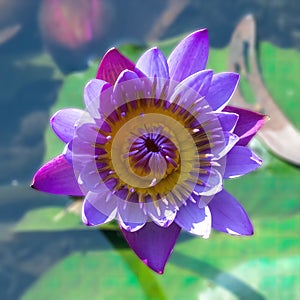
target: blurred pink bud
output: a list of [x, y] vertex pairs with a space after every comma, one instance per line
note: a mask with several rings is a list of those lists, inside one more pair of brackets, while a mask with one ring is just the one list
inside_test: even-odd
[[54, 45], [60, 47], [70, 49], [75, 49], [83, 46], [97, 39], [103, 35], [108, 19], [107, 9], [102, 0], [44, 0], [42, 4], [39, 18], [40, 24], [41, 32], [46, 44]]

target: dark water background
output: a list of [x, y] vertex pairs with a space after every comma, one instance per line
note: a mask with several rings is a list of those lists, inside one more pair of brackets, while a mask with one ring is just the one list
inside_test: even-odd
[[[45, 1], [30, 0], [22, 1], [0, 1], [0, 30], [15, 24], [22, 24], [16, 35], [0, 45], [0, 227], [0, 299], [18, 299], [27, 288], [44, 272], [57, 261], [75, 249], [81, 250], [102, 247], [93, 241], [95, 232], [84, 233], [80, 244], [77, 243], [79, 232], [44, 233], [12, 234], [10, 229], [26, 212], [33, 208], [51, 204], [63, 206], [68, 202], [67, 198], [38, 194], [28, 188], [31, 178], [42, 162], [44, 150], [43, 135], [49, 119], [49, 109], [55, 101], [62, 82], [53, 78], [52, 71], [45, 67], [28, 65], [26, 61], [45, 52], [50, 53], [64, 74], [84, 69], [88, 60], [93, 57], [101, 57], [107, 48], [127, 42], [143, 45], [163, 12], [167, 7], [169, 1], [153, 0], [149, 1], [131, 0], [126, 1], [118, 0], [102, 1], [106, 16], [100, 15], [99, 20], [102, 31], [92, 38], [91, 42], [80, 46], [61, 45], [54, 39], [50, 40], [45, 31], [50, 31], [54, 28], [42, 29], [43, 21], [46, 17], [40, 10]], [[253, 13], [257, 21], [259, 39], [270, 41], [280, 47], [300, 49], [300, 2], [296, 0], [276, 0], [272, 1], [254, 0], [221, 0], [199, 1], [187, 1], [187, 5], [178, 16], [157, 38], [164, 39], [205, 27], [209, 29], [211, 47], [223, 47], [227, 45], [235, 25], [246, 13]], [[72, 1], [74, 10], [80, 6], [81, 0]]]

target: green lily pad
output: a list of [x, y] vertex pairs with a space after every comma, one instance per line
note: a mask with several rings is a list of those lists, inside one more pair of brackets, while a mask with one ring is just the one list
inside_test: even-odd
[[249, 284], [251, 286], [251, 290], [257, 290], [256, 299], [297, 299], [300, 297], [300, 292], [298, 286], [300, 278], [299, 274], [300, 264], [300, 257], [287, 257], [274, 260], [267, 258], [260, 258], [244, 263], [227, 273], [225, 272], [219, 275], [216, 279], [216, 283], [220, 284], [205, 289], [199, 293], [200, 299], [207, 300], [221, 299], [234, 300], [242, 299], [237, 294], [239, 293], [243, 295], [243, 299], [255, 299], [248, 291], [248, 295], [244, 293], [238, 285], [234, 282], [233, 278], [236, 278], [245, 284]]
[[66, 210], [63, 210], [62, 207], [54, 207], [45, 207], [41, 208], [33, 209], [27, 212], [14, 228], [14, 232], [33, 231], [53, 231], [70, 230], [79, 229], [83, 230], [88, 228], [82, 223], [80, 216], [77, 214], [71, 213]]
[[[164, 275], [160, 277], [158, 282], [168, 291], [168, 299], [185, 299], [187, 294], [189, 299], [226, 299], [227, 294], [236, 297], [227, 299], [260, 300], [283, 299], [297, 299], [291, 295], [297, 295], [298, 285], [300, 280], [299, 265], [300, 255], [299, 251], [300, 243], [297, 239], [300, 220], [300, 215], [286, 219], [269, 219], [261, 221], [254, 221], [256, 231], [253, 237], [242, 237], [226, 236], [221, 233], [214, 232], [209, 240], [205, 240], [185, 234], [181, 235], [165, 271]], [[290, 295], [290, 297], [275, 297], [280, 288], [284, 289], [277, 295]], [[222, 294], [218, 298], [220, 290]], [[172, 289], [167, 288], [172, 285]], [[273, 283], [277, 282], [278, 286]]]

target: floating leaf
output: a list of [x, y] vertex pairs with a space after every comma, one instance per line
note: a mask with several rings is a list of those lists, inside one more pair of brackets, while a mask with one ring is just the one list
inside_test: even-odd
[[79, 229], [83, 230], [88, 228], [81, 222], [80, 216], [69, 212], [61, 207], [50, 206], [41, 208], [33, 209], [27, 212], [23, 217], [16, 225], [14, 229], [15, 232], [30, 231], [53, 231], [70, 230]]

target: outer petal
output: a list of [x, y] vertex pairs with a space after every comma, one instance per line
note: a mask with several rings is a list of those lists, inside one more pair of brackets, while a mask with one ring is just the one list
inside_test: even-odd
[[145, 52], [139, 59], [137, 62], [136, 66], [146, 75], [151, 78], [155, 77], [169, 79], [169, 73], [167, 61], [163, 53], [156, 47], [154, 47]]
[[241, 146], [247, 145], [252, 138], [257, 132], [265, 123], [268, 119], [268, 116], [255, 112], [252, 111], [239, 108], [230, 106], [226, 106], [223, 111], [235, 113], [239, 115], [239, 119], [237, 123], [237, 125], [234, 131], [234, 133], [238, 135], [240, 138], [237, 144], [238, 145], [243, 145]]
[[206, 97], [207, 102], [209, 103], [213, 110], [222, 110], [226, 105], [229, 101], [235, 90], [239, 80], [239, 76], [237, 73], [227, 72], [223, 72], [225, 73], [220, 73], [216, 74], [213, 76], [210, 88]]
[[223, 189], [222, 191], [215, 195], [208, 205], [210, 209], [212, 216], [212, 227], [217, 230], [227, 233], [237, 235], [253, 235], [253, 227], [249, 218], [243, 207], [241, 205], [233, 196]]
[[32, 182], [31, 187], [38, 190], [49, 193], [56, 194], [60, 194], [78, 196], [82, 196], [84, 195], [79, 186], [76, 179], [72, 165], [65, 159], [64, 155], [59, 155], [39, 169], [35, 175]]
[[119, 52], [116, 48], [113, 48], [107, 51], [100, 63], [96, 77], [97, 79], [101, 79], [108, 82], [113, 85], [122, 71], [126, 69], [133, 71], [135, 70], [135, 64]]
[[53, 130], [56, 134], [63, 142], [67, 143], [71, 141], [74, 135], [75, 131], [75, 123], [85, 114], [87, 113], [82, 110], [73, 108], [70, 108], [66, 109], [60, 110], [54, 114], [50, 121], [50, 124]]
[[94, 226], [103, 224], [108, 222], [112, 220], [116, 217], [117, 209], [117, 202], [109, 195], [109, 191], [104, 188], [102, 193], [97, 193], [89, 192], [86, 197], [83, 204], [82, 213], [82, 220], [86, 225], [90, 226]]
[[168, 60], [170, 77], [172, 81], [173, 80], [180, 82], [187, 77], [201, 70], [205, 69], [208, 57], [209, 48], [208, 37], [208, 33], [206, 29], [205, 29], [194, 32], [182, 40], [173, 51], [170, 56]]
[[181, 206], [179, 211], [177, 214], [175, 221], [178, 225], [190, 233], [198, 235], [204, 238], [208, 238], [210, 234], [211, 228], [211, 214], [209, 209], [207, 206], [203, 208], [199, 208], [198, 205], [189, 201], [186, 206]]
[[224, 175], [224, 178], [231, 178], [238, 177], [253, 171], [258, 168], [262, 164], [262, 160], [257, 156], [251, 150], [246, 147], [240, 146], [236, 146], [231, 149], [227, 155], [226, 164]]
[[170, 226], [166, 228], [161, 227], [152, 222], [148, 222], [146, 225], [139, 230], [135, 232], [131, 232], [127, 231], [121, 227], [122, 232], [127, 241], [129, 245], [140, 259], [149, 267], [156, 272], [160, 274], [164, 273], [164, 268], [167, 261], [172, 251], [177, 239], [180, 232], [180, 228], [174, 221]]

